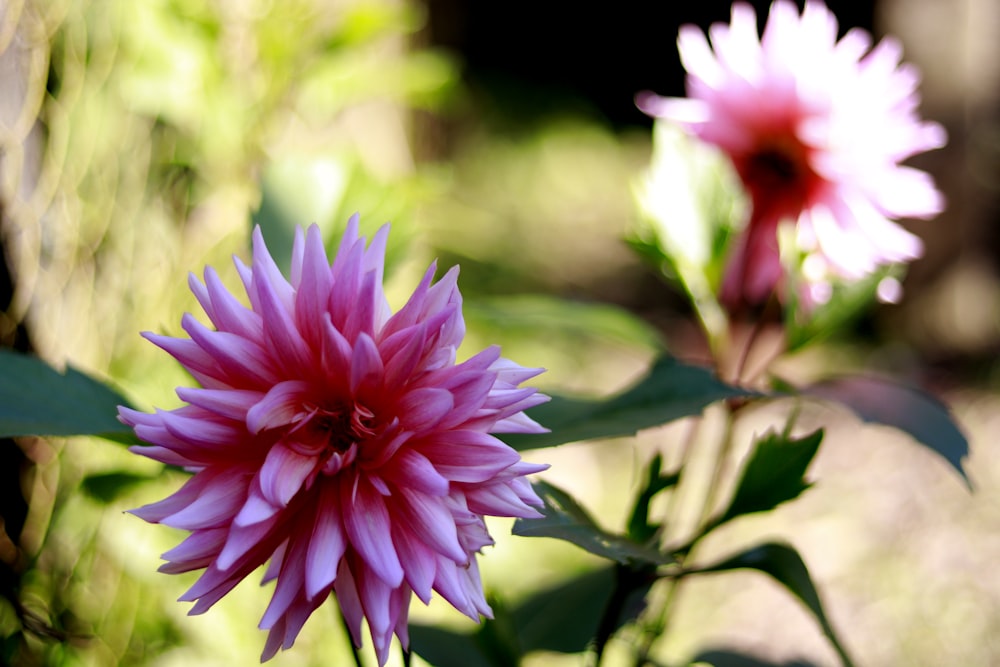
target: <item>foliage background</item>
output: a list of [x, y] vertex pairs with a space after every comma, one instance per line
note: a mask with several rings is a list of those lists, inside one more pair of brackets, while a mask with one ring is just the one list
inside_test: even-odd
[[[196, 309], [184, 277], [212, 263], [234, 285], [231, 254], [246, 256], [249, 228], [258, 221], [278, 243], [291, 223], [317, 221], [330, 239], [354, 210], [371, 229], [393, 220], [392, 286], [402, 296], [431, 257], [461, 264], [471, 350], [498, 341], [522, 365], [546, 365], [545, 387], [605, 394], [639, 376], [661, 342], [680, 357], [705, 358], [684, 303], [620, 242], [635, 217], [630, 186], [650, 157], [649, 123], [631, 105], [640, 88], [679, 95], [682, 80], [673, 45], [677, 24], [727, 19], [728, 4], [618, 3], [614, 10], [588, 11], [567, 3], [358, 0], [224, 1], [4, 0], [0, 28], [0, 233], [5, 259], [0, 337], [6, 345], [110, 380], [141, 408], [176, 405], [173, 387], [190, 381], [137, 331], [179, 332], [180, 313]], [[951, 402], [971, 441], [972, 497], [941, 462], [908, 446], [905, 437], [816, 405], [801, 416], [803, 429], [828, 424], [826, 442], [810, 473], [819, 483], [794, 506], [734, 524], [705, 549], [722, 551], [748, 534], [780, 535], [798, 546], [819, 582], [832, 618], [861, 664], [989, 664], [1000, 659], [1000, 580], [991, 571], [1000, 551], [1000, 454], [998, 227], [998, 9], [987, 0], [885, 0], [875, 3], [829, 3], [843, 22], [896, 33], [924, 72], [924, 113], [949, 127], [950, 147], [919, 160], [936, 178], [951, 202], [944, 217], [911, 227], [927, 239], [927, 257], [912, 268], [903, 306], [878, 308], [824, 347], [782, 362], [788, 379], [808, 379], [832, 370], [876, 369], [928, 386]], [[6, 659], [29, 665], [224, 665], [256, 663], [264, 634], [256, 630], [265, 594], [244, 584], [203, 618], [190, 618], [175, 600], [190, 581], [155, 573], [159, 554], [179, 540], [165, 528], [149, 526], [122, 511], [162, 497], [182, 480], [108, 442], [84, 438], [32, 439], [3, 444], [0, 626]], [[753, 574], [703, 579], [687, 587], [660, 653], [664, 662], [681, 663], [707, 650], [751, 652], [775, 664], [835, 664], [835, 657], [801, 609]], [[619, 527], [643, 464], [655, 450], [675, 461], [690, 423], [678, 423], [636, 438], [533, 452], [531, 458], [553, 464], [545, 478], [571, 491], [607, 525]], [[487, 585], [511, 601], [597, 563], [563, 542], [510, 538], [508, 522], [492, 526], [499, 543], [482, 561]], [[292, 653], [279, 655], [274, 664], [324, 664], [347, 654], [334, 611], [324, 608], [307, 624]], [[736, 425], [743, 443], [781, 419], [788, 407], [779, 402], [755, 410]], [[713, 416], [709, 412], [693, 464], [710, 464]], [[465, 627], [444, 608], [433, 605], [414, 617]], [[533, 665], [579, 664], [579, 656], [532, 656]], [[121, 474], [157, 477], [136, 485]]]

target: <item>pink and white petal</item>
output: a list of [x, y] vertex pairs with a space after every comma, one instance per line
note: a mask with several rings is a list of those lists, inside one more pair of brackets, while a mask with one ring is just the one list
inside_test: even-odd
[[[364, 611], [358, 589], [358, 583], [355, 579], [349, 559], [345, 557], [341, 559], [334, 585], [334, 589], [340, 610], [350, 633], [354, 646], [358, 648], [362, 646], [361, 624], [364, 617]], [[358, 565], [358, 570], [363, 569], [362, 565]]]
[[[369, 570], [364, 569], [356, 578], [360, 598], [377, 653], [382, 644], [388, 644], [391, 638], [389, 635], [394, 625], [394, 620], [391, 616], [390, 611], [389, 599], [391, 591], [394, 587], [389, 585]], [[380, 659], [378, 664], [384, 664], [384, 659]]]
[[278, 620], [282, 618], [298, 597], [302, 595], [304, 585], [306, 549], [308, 545], [297, 530], [292, 529], [293, 536], [290, 540], [271, 600], [259, 624], [260, 629], [268, 629], [274, 627]]
[[927, 218], [939, 214], [944, 208], [944, 198], [935, 186], [932, 178], [925, 172], [909, 167], [902, 166], [882, 172], [880, 180], [870, 184], [871, 195], [883, 211], [894, 217], [906, 217]]
[[161, 557], [167, 561], [158, 568], [159, 572], [170, 574], [177, 574], [208, 567], [216, 557], [223, 544], [228, 533], [228, 527], [215, 528], [195, 531], [176, 547], [164, 553]]
[[682, 25], [679, 30], [677, 46], [683, 66], [691, 77], [695, 77], [709, 87], [715, 89], [721, 87], [725, 78], [725, 74], [718, 62], [703, 32], [694, 25]]
[[246, 415], [250, 408], [264, 397], [264, 393], [256, 390], [224, 389], [208, 389], [202, 388], [180, 387], [175, 391], [180, 399], [188, 403], [202, 408], [222, 417], [242, 422], [246, 421]]
[[406, 448], [401, 450], [383, 466], [381, 473], [384, 477], [400, 486], [407, 486], [423, 493], [434, 496], [445, 496], [449, 490], [449, 480], [440, 474], [428, 458], [412, 448]]
[[196, 376], [203, 385], [201, 378], [211, 378], [217, 381], [228, 381], [227, 375], [214, 357], [191, 339], [170, 337], [143, 331], [142, 336], [165, 351], [177, 360], [183, 367]]
[[257, 388], [263, 386], [269, 386], [278, 380], [278, 376], [270, 362], [268, 353], [258, 344], [237, 334], [221, 331], [212, 331], [186, 313], [182, 318], [182, 327], [190, 335], [192, 340], [206, 352], [224, 372], [223, 377], [245, 388]]
[[418, 285], [402, 308], [391, 316], [379, 332], [379, 340], [383, 341], [409, 328], [420, 324], [423, 319], [422, 315], [427, 294], [436, 272], [436, 262], [432, 262]]
[[306, 556], [305, 585], [305, 594], [308, 599], [314, 598], [333, 584], [347, 545], [346, 537], [340, 514], [338, 491], [336, 484], [328, 481], [319, 491], [315, 513], [315, 519]]
[[188, 409], [189, 405], [172, 411], [157, 410], [156, 413], [166, 431], [178, 439], [195, 447], [224, 449], [235, 447], [247, 440], [247, 434], [243, 425], [231, 420], [212, 420], [208, 412], [199, 413]]
[[245, 503], [233, 519], [233, 524], [237, 526], [248, 526], [269, 520], [283, 508], [276, 505], [265, 498], [260, 488], [260, 482], [258, 478], [252, 483]]
[[267, 248], [260, 227], [255, 225], [252, 235], [253, 263], [252, 265], [253, 287], [259, 297], [262, 296], [261, 288], [266, 285], [277, 299], [286, 313], [292, 313], [294, 306], [294, 289], [282, 274]]
[[274, 506], [285, 507], [319, 465], [315, 456], [300, 454], [283, 443], [279, 442], [271, 447], [260, 470], [259, 477], [260, 488], [264, 498]]
[[[457, 610], [478, 623], [482, 612], [477, 600], [471, 598], [464, 581], [466, 569], [441, 555], [438, 559], [434, 585], [434, 589]], [[481, 615], [492, 617], [492, 610]], [[470, 568], [474, 566], [475, 561], [471, 560]]]
[[295, 314], [298, 327], [310, 345], [318, 348], [322, 346], [321, 334], [332, 285], [331, 269], [326, 256], [320, 229], [314, 223], [307, 232], [304, 246], [300, 279], [296, 284], [296, 299]]
[[438, 553], [464, 565], [468, 564], [468, 555], [459, 543], [455, 520], [448, 509], [439, 497], [429, 496], [402, 486], [397, 495], [390, 501], [396, 515], [403, 519], [407, 530]]
[[251, 433], [257, 434], [265, 430], [290, 425], [297, 421], [296, 417], [301, 417], [304, 411], [303, 405], [307, 399], [309, 386], [306, 382], [295, 380], [290, 380], [277, 383], [254, 405], [245, 413], [246, 427]]
[[[266, 347], [275, 354], [286, 374], [290, 373], [299, 378], [307, 374], [315, 367], [315, 361], [309, 347], [303, 338], [296, 325], [292, 309], [282, 297], [278, 286], [263, 277], [264, 269], [256, 263], [254, 269], [255, 282], [260, 303], [260, 314], [264, 323], [265, 340], [270, 344]], [[282, 285], [287, 285], [282, 278]]]
[[503, 433], [545, 433], [551, 430], [544, 427], [521, 411], [517, 413], [499, 420], [489, 429], [490, 433], [502, 434]]
[[380, 355], [384, 362], [385, 386], [390, 387], [401, 387], [411, 379], [421, 360], [425, 355], [425, 349], [427, 341], [427, 327], [421, 323], [401, 330], [382, 340], [378, 345]]
[[422, 432], [434, 427], [455, 408], [455, 399], [451, 392], [446, 389], [430, 387], [412, 389], [405, 393], [399, 400], [397, 404], [397, 413], [404, 429], [415, 432]]
[[405, 581], [422, 602], [429, 604], [436, 571], [437, 555], [409, 528], [398, 523], [393, 524], [393, 542], [403, 565]]
[[356, 339], [359, 334], [363, 333], [369, 336], [374, 336], [376, 331], [375, 324], [378, 307], [378, 300], [382, 298], [381, 291], [381, 285], [376, 283], [376, 277], [374, 272], [368, 272], [360, 277], [357, 291], [353, 298], [352, 307], [347, 313], [340, 328], [347, 339]]
[[429, 459], [441, 475], [453, 481], [462, 482], [481, 482], [491, 479], [502, 470], [520, 461], [519, 454], [496, 438], [488, 434], [469, 430], [454, 430], [438, 432], [413, 444], [414, 448]]
[[[247, 496], [249, 483], [251, 476], [245, 469], [226, 470], [213, 476], [205, 489], [199, 493], [197, 498], [186, 507], [160, 520], [162, 524], [186, 530], [195, 530], [215, 527], [229, 523], [237, 512]], [[198, 475], [206, 475], [206, 471]]]
[[375, 575], [389, 586], [397, 586], [403, 581], [403, 571], [391, 539], [392, 522], [383, 496], [374, 489], [363, 474], [358, 473], [353, 484], [343, 480], [340, 486], [340, 498], [346, 532], [353, 548]]
[[479, 514], [485, 515], [530, 518], [541, 518], [541, 514], [536, 510], [525, 503], [511, 487], [504, 483], [495, 483], [466, 489], [465, 493], [469, 509]]
[[350, 375], [350, 388], [352, 395], [356, 396], [363, 390], [373, 390], [380, 385], [384, 369], [378, 349], [373, 339], [363, 331], [357, 338], [352, 351]]
[[225, 544], [213, 567], [226, 572], [248, 567], [252, 569], [264, 563], [273, 554], [274, 550], [284, 539], [274, 539], [275, 529], [280, 515], [276, 515], [269, 520], [244, 526], [234, 524], [230, 531]]
[[498, 384], [503, 383], [515, 387], [545, 372], [545, 368], [533, 368], [523, 367], [508, 359], [502, 357], [497, 359], [494, 363], [490, 365], [489, 370], [494, 371], [497, 375], [497, 380]]
[[287, 539], [275, 549], [268, 562], [267, 567], [261, 581], [261, 586], [277, 578], [280, 573], [286, 551], [290, 540]]
[[259, 340], [263, 332], [263, 322], [258, 314], [238, 301], [224, 286], [216, 271], [210, 266], [205, 268], [205, 283], [206, 291], [211, 300], [212, 311], [209, 315], [212, 321], [218, 329], [239, 335], [251, 340]]

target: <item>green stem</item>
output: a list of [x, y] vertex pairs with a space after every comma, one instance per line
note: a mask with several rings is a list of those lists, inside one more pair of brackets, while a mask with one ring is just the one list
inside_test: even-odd
[[[690, 461], [694, 447], [704, 417], [694, 417], [691, 421], [690, 427], [684, 439], [681, 452], [681, 458], [678, 468], [678, 480], [669, 497], [665, 514], [666, 518], [663, 525], [669, 530], [678, 524], [680, 515], [680, 502], [681, 490], [685, 477], [685, 472]], [[662, 636], [665, 629], [670, 609], [675, 598], [677, 582], [672, 579], [667, 579], [668, 590], [664, 601], [656, 611], [654, 620], [643, 629], [641, 643], [636, 655], [635, 665], [639, 667], [647, 662], [649, 654], [658, 637]], [[683, 567], [683, 556], [679, 564]]]
[[729, 344], [728, 333], [728, 317], [717, 299], [711, 287], [700, 270], [688, 270], [678, 267], [678, 275], [689, 296], [706, 338], [713, 357], [717, 362], [721, 359], [721, 355]]
[[[697, 532], [686, 544], [677, 549], [679, 565], [683, 569], [697, 543], [712, 527], [711, 513], [720, 493], [719, 486], [733, 447], [733, 406], [727, 406], [725, 430], [717, 452], [707, 491], [702, 503]], [[666, 633], [683, 577], [669, 579], [665, 598], [653, 623], [644, 631], [642, 641], [636, 654], [635, 667], [643, 667], [648, 661], [650, 652], [658, 639]], [[695, 421], [685, 441], [679, 473], [681, 477], [668, 505], [668, 525], [673, 525], [677, 518], [678, 498], [686, 467], [690, 460], [690, 454], [702, 417]], [[745, 369], [753, 346], [764, 327], [759, 320], [754, 326], [742, 351], [735, 370], [734, 381], [738, 383]]]
[[717, 453], [708, 488], [703, 502], [699, 519], [699, 530], [696, 536], [695, 541], [707, 533], [710, 523], [710, 515], [720, 493], [719, 487], [726, 468], [727, 463], [732, 451], [733, 441], [733, 432], [734, 420], [732, 410], [728, 409], [726, 415], [726, 423], [722, 440]]
[[680, 463], [676, 468], [678, 476], [677, 482], [671, 492], [667, 501], [665, 526], [669, 529], [676, 525], [679, 517], [680, 497], [680, 490], [685, 478], [685, 470], [689, 461], [703, 418], [699, 416], [691, 419], [690, 427], [683, 442]]
[[631, 595], [649, 582], [651, 577], [655, 577], [655, 573], [647, 570], [636, 570], [618, 563], [615, 567], [615, 586], [609, 599], [605, 606], [596, 632], [593, 653], [595, 667], [600, 667], [606, 646], [618, 627], [620, 619], [626, 603]]

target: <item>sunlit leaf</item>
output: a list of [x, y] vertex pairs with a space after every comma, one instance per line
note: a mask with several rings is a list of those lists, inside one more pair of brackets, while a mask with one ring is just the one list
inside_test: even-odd
[[706, 568], [700, 568], [697, 572], [720, 572], [741, 569], [753, 569], [769, 575], [784, 587], [805, 605], [817, 620], [824, 634], [838, 654], [845, 667], [851, 667], [853, 663], [826, 616], [821, 600], [807, 568], [801, 557], [795, 549], [787, 544], [775, 543], [765, 543], [742, 552]]
[[664, 356], [657, 360], [647, 375], [626, 391], [609, 399], [587, 400], [554, 396], [552, 400], [529, 410], [528, 414], [551, 431], [543, 434], [506, 434], [499, 437], [519, 451], [593, 439], [630, 436], [641, 430], [660, 425], [680, 418], [699, 414], [710, 403], [729, 398], [757, 396], [755, 392], [723, 383], [707, 368], [685, 364], [670, 356]]
[[72, 435], [95, 435], [129, 441], [134, 438], [131, 429], [117, 420], [117, 406], [127, 404], [126, 400], [111, 388], [69, 367], [61, 374], [40, 359], [0, 349], [0, 437], [35, 435], [63, 436]]
[[666, 475], [661, 474], [662, 458], [660, 454], [655, 454], [646, 470], [646, 482], [636, 498], [629, 520], [627, 533], [630, 539], [640, 543], [644, 543], [655, 535], [661, 524], [651, 524], [648, 519], [650, 502], [660, 492], [676, 485], [680, 477], [679, 472]]
[[532, 485], [545, 504], [541, 510], [545, 517], [537, 519], [517, 519], [512, 532], [519, 536], [550, 537], [571, 542], [591, 553], [624, 564], [646, 564], [659, 565], [671, 563], [672, 559], [652, 548], [638, 544], [623, 536], [612, 534], [599, 527], [589, 514], [566, 492], [551, 484], [541, 481]]
[[894, 427], [910, 435], [916, 440], [941, 456], [970, 484], [961, 460], [968, 455], [968, 442], [951, 415], [949, 408], [933, 396], [914, 388], [905, 386], [886, 379], [854, 376], [830, 380], [802, 389], [803, 394], [834, 401], [846, 406], [865, 421]]
[[755, 441], [743, 469], [733, 497], [727, 509], [712, 525], [717, 526], [739, 516], [752, 513], [766, 511], [795, 498], [811, 485], [804, 479], [805, 472], [816, 453], [823, 438], [823, 430], [818, 430], [801, 438], [794, 438], [785, 433], [769, 432]]

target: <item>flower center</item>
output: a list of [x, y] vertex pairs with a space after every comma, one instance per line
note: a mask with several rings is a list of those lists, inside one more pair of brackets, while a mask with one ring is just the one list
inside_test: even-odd
[[361, 443], [374, 437], [377, 432], [375, 414], [365, 406], [358, 404], [329, 408], [307, 407], [305, 411], [306, 417], [293, 429], [295, 436], [290, 445], [294, 450], [304, 455], [317, 457], [319, 467], [325, 474], [332, 475], [355, 460]]
[[808, 149], [798, 141], [787, 137], [778, 137], [761, 142], [755, 149], [744, 156], [734, 159], [735, 166], [752, 199], [756, 215], [769, 218], [791, 217], [796, 219], [814, 195], [822, 180], [810, 167]]
[[749, 174], [753, 180], [763, 185], [773, 187], [787, 187], [794, 186], [800, 177], [801, 168], [796, 162], [783, 152], [775, 149], [765, 149], [765, 150], [752, 154], [748, 161], [748, 168]]

